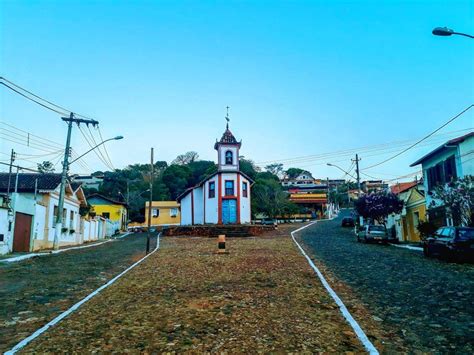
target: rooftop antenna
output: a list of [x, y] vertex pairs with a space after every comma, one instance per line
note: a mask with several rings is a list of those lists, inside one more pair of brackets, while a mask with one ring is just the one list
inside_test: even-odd
[[227, 106], [226, 107], [227, 112], [225, 118], [227, 122], [226, 127], [227, 131], [229, 128], [229, 120], [230, 122], [229, 113], [229, 108], [231, 107]]

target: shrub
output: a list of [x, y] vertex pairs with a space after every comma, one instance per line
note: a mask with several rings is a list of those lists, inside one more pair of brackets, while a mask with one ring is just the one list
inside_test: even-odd
[[437, 229], [437, 228], [432, 222], [428, 221], [420, 221], [417, 227], [417, 229], [420, 234], [420, 238], [423, 240], [424, 240], [429, 236], [433, 234]]

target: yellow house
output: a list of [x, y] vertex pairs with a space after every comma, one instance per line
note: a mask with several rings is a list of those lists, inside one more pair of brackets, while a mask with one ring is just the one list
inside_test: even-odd
[[426, 208], [425, 197], [423, 193], [416, 188], [412, 188], [409, 193], [406, 202], [405, 208], [406, 212], [404, 216], [402, 216], [403, 234], [403, 240], [411, 242], [416, 242], [420, 241], [420, 236], [417, 227], [420, 221], [426, 221]]
[[[180, 204], [175, 201], [152, 201], [152, 205], [151, 216], [152, 214], [151, 223], [152, 226], [175, 225], [180, 225], [181, 219], [180, 208]], [[148, 225], [149, 206], [149, 202], [145, 202], [145, 225]]]
[[99, 194], [93, 194], [88, 197], [87, 200], [91, 207], [89, 214], [93, 215], [101, 216], [106, 219], [110, 220], [112, 222], [117, 224], [117, 229], [122, 231], [126, 229], [127, 225], [127, 206], [125, 202], [117, 201]]

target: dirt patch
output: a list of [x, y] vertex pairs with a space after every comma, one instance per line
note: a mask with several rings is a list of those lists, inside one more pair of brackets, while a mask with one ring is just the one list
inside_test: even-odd
[[242, 238], [229, 239], [227, 243], [228, 255], [216, 255], [217, 242], [208, 238], [194, 239], [168, 237], [162, 239], [161, 249], [116, 283], [27, 347], [26, 352], [67, 352], [73, 350], [77, 352], [111, 351], [122, 352], [273, 352], [364, 352], [363, 348], [352, 330], [343, 318], [338, 308], [317, 279], [305, 260], [296, 249], [288, 233], [295, 225], [281, 228], [272, 236], [268, 235], [254, 239]]

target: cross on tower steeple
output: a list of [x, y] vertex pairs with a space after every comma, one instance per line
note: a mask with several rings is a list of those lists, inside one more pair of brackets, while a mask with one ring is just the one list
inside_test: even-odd
[[227, 122], [226, 127], [226, 129], [229, 129], [229, 120], [230, 122], [229, 113], [229, 108], [231, 107], [227, 106], [226, 107], [227, 112], [225, 118]]

